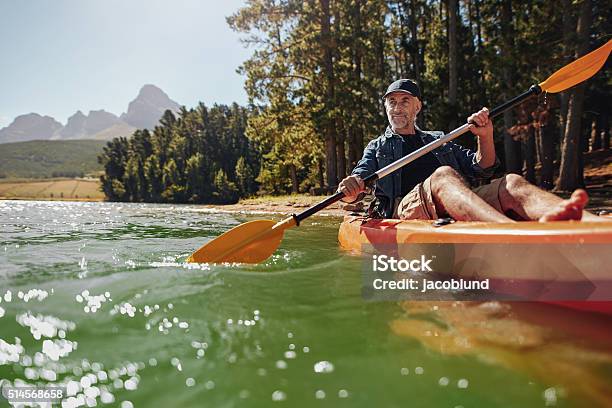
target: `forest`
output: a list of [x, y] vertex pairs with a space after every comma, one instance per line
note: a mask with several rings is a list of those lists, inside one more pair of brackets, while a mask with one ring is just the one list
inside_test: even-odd
[[169, 110], [164, 113], [159, 125], [151, 132], [146, 129], [136, 131], [129, 139], [124, 137], [116, 138], [107, 143], [98, 159], [105, 169], [101, 177], [102, 189], [107, 199], [113, 201], [195, 203], [225, 203], [237, 201], [239, 197], [252, 195], [256, 190], [254, 169], [259, 168], [259, 157], [245, 133], [248, 114], [246, 110], [234, 104], [230, 107], [216, 105], [209, 109], [201, 103], [197, 108], [189, 110], [182, 108], [177, 117]]
[[[413, 78], [420, 84], [424, 106], [417, 123], [423, 129], [451, 131], [484, 105], [491, 108], [527, 90], [564, 65], [610, 40], [611, 8], [606, 0], [515, 1], [505, 0], [415, 0], [411, 1], [321, 0], [249, 0], [226, 21], [253, 53], [238, 70], [244, 76], [249, 105], [184, 108], [176, 115], [168, 111], [154, 130], [138, 130], [130, 138], [118, 138], [108, 143], [99, 159], [106, 173], [101, 178], [106, 199], [120, 201], [216, 203], [232, 202], [255, 193], [278, 194], [309, 192], [330, 193], [357, 163], [367, 142], [383, 133], [387, 124], [381, 98], [388, 84], [398, 78]], [[545, 189], [567, 192], [583, 185], [583, 152], [610, 148], [610, 72], [608, 63], [595, 77], [559, 94], [544, 94], [503, 115], [494, 122], [497, 154], [503, 164], [501, 171], [518, 173]], [[458, 142], [474, 148], [475, 138], [465, 135]]]

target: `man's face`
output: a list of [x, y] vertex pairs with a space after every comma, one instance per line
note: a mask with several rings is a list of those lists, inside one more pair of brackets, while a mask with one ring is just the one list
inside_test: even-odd
[[392, 128], [396, 131], [407, 129], [411, 129], [414, 124], [417, 115], [420, 110], [421, 106], [419, 99], [405, 92], [394, 92], [385, 97], [385, 107], [387, 116]]

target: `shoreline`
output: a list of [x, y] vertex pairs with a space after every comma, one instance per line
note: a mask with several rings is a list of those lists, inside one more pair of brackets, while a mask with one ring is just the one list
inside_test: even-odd
[[73, 198], [69, 197], [65, 198], [48, 198], [26, 197], [0, 196], [0, 201], [50, 201], [73, 202], [106, 202], [106, 200], [99, 198]]
[[[246, 199], [234, 204], [205, 204], [173, 203], [149, 203], [153, 204], [180, 205], [189, 205], [210, 212], [214, 212], [234, 214], [268, 214], [289, 215], [295, 213], [299, 213], [325, 199], [328, 196], [290, 195], [288, 196], [272, 196]], [[318, 212], [318, 215], [343, 217], [355, 211], [363, 213], [369, 202], [362, 202], [359, 208], [352, 204], [336, 203]], [[34, 201], [57, 202], [108, 202], [100, 198], [75, 198], [67, 197], [63, 198], [57, 197], [52, 198], [20, 197], [12, 197], [0, 196], [0, 201]], [[586, 209], [596, 213], [600, 211], [612, 212], [612, 200], [608, 197], [599, 197], [595, 195], [590, 201]], [[558, 194], [566, 199], [570, 194]]]
[[[270, 214], [289, 215], [293, 213], [298, 213], [326, 198], [326, 196], [280, 196], [265, 198], [247, 199], [235, 204], [187, 204], [165, 203], [150, 203], [153, 204], [184, 205], [188, 205], [211, 212], [238, 214]], [[74, 202], [108, 202], [102, 199], [90, 198], [45, 198], [23, 197], [8, 197], [0, 196], [0, 201], [31, 201]], [[342, 217], [349, 214], [352, 207], [347, 208], [347, 210], [342, 209], [340, 204], [336, 203], [325, 209], [317, 213], [318, 215]]]
[[[275, 214], [288, 216], [294, 213], [300, 213], [310, 206], [279, 204], [264, 205], [260, 204], [239, 204], [220, 205], [200, 205], [201, 207], [212, 210], [217, 210], [218, 212], [252, 214]], [[343, 217], [346, 215], [350, 214], [350, 211], [342, 209], [337, 203], [331, 206], [318, 212], [316, 215], [331, 216]]]

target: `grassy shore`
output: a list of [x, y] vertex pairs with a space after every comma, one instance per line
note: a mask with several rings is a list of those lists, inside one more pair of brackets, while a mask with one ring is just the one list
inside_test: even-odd
[[100, 189], [100, 183], [98, 179], [88, 178], [53, 178], [51, 179], [0, 179], [0, 199], [50, 200], [93, 201], [104, 201], [104, 196]]

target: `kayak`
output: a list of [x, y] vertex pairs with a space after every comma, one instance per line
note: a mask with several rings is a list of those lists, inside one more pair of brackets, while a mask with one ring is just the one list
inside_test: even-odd
[[514, 299], [541, 301], [578, 310], [603, 313], [612, 315], [612, 229], [612, 223], [582, 222], [523, 222], [506, 224], [478, 222], [435, 223], [431, 221], [386, 219], [367, 219], [361, 216], [350, 215], [345, 217], [340, 227], [338, 237], [341, 248], [354, 253], [375, 255], [383, 253], [402, 257], [406, 253], [415, 257], [430, 255], [443, 266], [435, 271], [436, 276], [442, 279], [489, 279], [496, 293], [510, 296]]
[[362, 244], [396, 243], [499, 243], [503, 244], [586, 243], [612, 244], [612, 223], [586, 222], [551, 222], [547, 223], [533, 222], [523, 222], [503, 224], [499, 223], [473, 222], [455, 222], [439, 226], [430, 221], [389, 219], [365, 219], [365, 217], [348, 215], [344, 218], [339, 231], [339, 239], [342, 247], [349, 250], [358, 250]]

